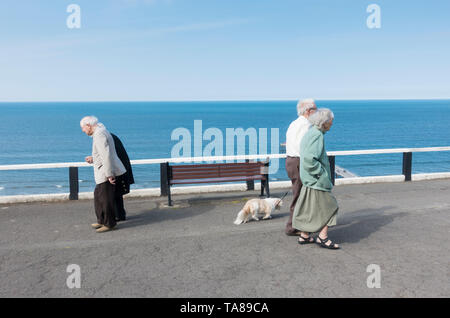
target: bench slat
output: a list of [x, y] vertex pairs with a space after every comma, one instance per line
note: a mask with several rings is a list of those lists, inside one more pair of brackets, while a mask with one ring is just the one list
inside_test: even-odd
[[264, 168], [260, 167], [256, 167], [258, 168], [250, 169], [225, 169], [205, 170], [186, 170], [180, 171], [176, 170], [172, 170], [172, 174], [177, 174], [196, 173], [202, 174], [203, 173], [221, 173], [219, 172], [228, 173], [247, 173], [260, 174], [264, 172]]
[[209, 164], [189, 165], [174, 165], [170, 167], [173, 169], [179, 170], [186, 169], [200, 169], [204, 168], [207, 169], [214, 169], [218, 167], [224, 168], [235, 167], [237, 168], [242, 167], [257, 167], [264, 166], [264, 163], [260, 162], [256, 162], [258, 163], [239, 163], [219, 164]]
[[239, 173], [234, 174], [228, 174], [224, 175], [212, 174], [202, 174], [204, 175], [193, 174], [181, 176], [175, 176], [170, 179], [174, 180], [189, 180], [202, 179], [219, 178], [223, 178], [244, 177], [258, 177], [263, 175], [261, 174], [249, 174], [245, 175], [241, 173]]
[[171, 179], [186, 179], [205, 178], [218, 178], [222, 177], [243, 176], [248, 176], [263, 175], [265, 172], [258, 168], [252, 170], [248, 169], [242, 170], [227, 170], [205, 171], [195, 171], [177, 172], [172, 171]]
[[186, 180], [188, 179], [178, 180], [171, 180], [170, 183], [171, 185], [178, 184], [185, 184], [206, 183], [216, 183], [225, 182], [240, 181], [261, 180], [265, 180], [267, 179], [263, 176], [254, 176], [250, 177], [237, 177], [219, 178], [199, 179], [194, 179]]
[[174, 167], [171, 167], [173, 171], [178, 172], [197, 171], [214, 171], [218, 170], [225, 171], [229, 170], [234, 171], [238, 171], [255, 170], [259, 170], [264, 168], [264, 166], [260, 166], [244, 167], [246, 166], [238, 167], [228, 167], [224, 166], [226, 167], [202, 168], [204, 167], [200, 168], [182, 169], [178, 169]]

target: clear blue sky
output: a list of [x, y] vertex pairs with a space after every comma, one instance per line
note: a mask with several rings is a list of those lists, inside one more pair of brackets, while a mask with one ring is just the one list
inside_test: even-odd
[[[450, 98], [450, 0], [419, 1], [389, 0], [362, 1], [358, 0], [97, 0], [1, 0], [0, 5], [0, 101], [32, 101], [217, 100], [239, 100], [296, 99], [302, 97], [313, 97], [319, 99], [425, 98]], [[81, 8], [81, 29], [69, 29], [66, 24], [68, 4], [77, 3]], [[366, 24], [368, 4], [377, 3], [381, 9], [381, 29], [369, 29]]]

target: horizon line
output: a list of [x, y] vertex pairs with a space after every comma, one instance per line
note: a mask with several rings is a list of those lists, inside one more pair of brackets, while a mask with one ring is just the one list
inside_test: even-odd
[[[4, 101], [0, 101], [0, 103], [84, 103], [82, 102], [89, 103], [102, 102], [106, 103], [123, 102], [191, 102], [242, 102], [246, 101], [251, 102], [260, 102], [283, 101], [297, 101], [304, 98], [282, 98], [278, 99], [274, 98], [275, 99], [202, 99], [170, 100], [38, 100], [34, 101], [28, 100]], [[450, 97], [435, 97], [431, 98], [313, 98], [317, 101], [362, 101], [383, 100], [387, 101], [394, 100], [406, 100], [404, 101], [413, 100], [450, 100]]]

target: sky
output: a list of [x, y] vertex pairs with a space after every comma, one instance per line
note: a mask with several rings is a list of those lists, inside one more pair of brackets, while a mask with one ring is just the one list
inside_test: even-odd
[[[450, 98], [450, 0], [415, 1], [389, 0], [130, 0], [1, 0], [0, 5], [0, 101], [173, 101], [196, 100], [291, 100], [307, 97], [319, 99], [411, 99]], [[66, 10], [72, 3], [80, 7], [80, 28], [69, 28], [67, 22], [72, 13]], [[367, 22], [374, 12], [366, 12], [370, 4], [377, 4], [380, 10], [379, 28], [369, 28]]]

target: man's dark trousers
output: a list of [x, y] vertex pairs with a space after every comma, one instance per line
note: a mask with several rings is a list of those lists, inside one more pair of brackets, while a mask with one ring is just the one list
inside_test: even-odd
[[302, 186], [302, 182], [301, 182], [299, 170], [300, 166], [300, 157], [293, 157], [287, 156], [285, 165], [288, 176], [291, 180], [292, 184], [293, 199], [290, 208], [290, 214], [289, 219], [286, 225], [286, 231], [285, 229], [286, 234], [294, 234], [299, 231], [292, 227], [292, 222], [294, 209], [300, 193]]
[[115, 196], [115, 186], [108, 181], [98, 184], [97, 184], [94, 191], [94, 203], [95, 211], [97, 218], [97, 223], [105, 226], [109, 228], [113, 228], [116, 224], [116, 209], [117, 211]]

